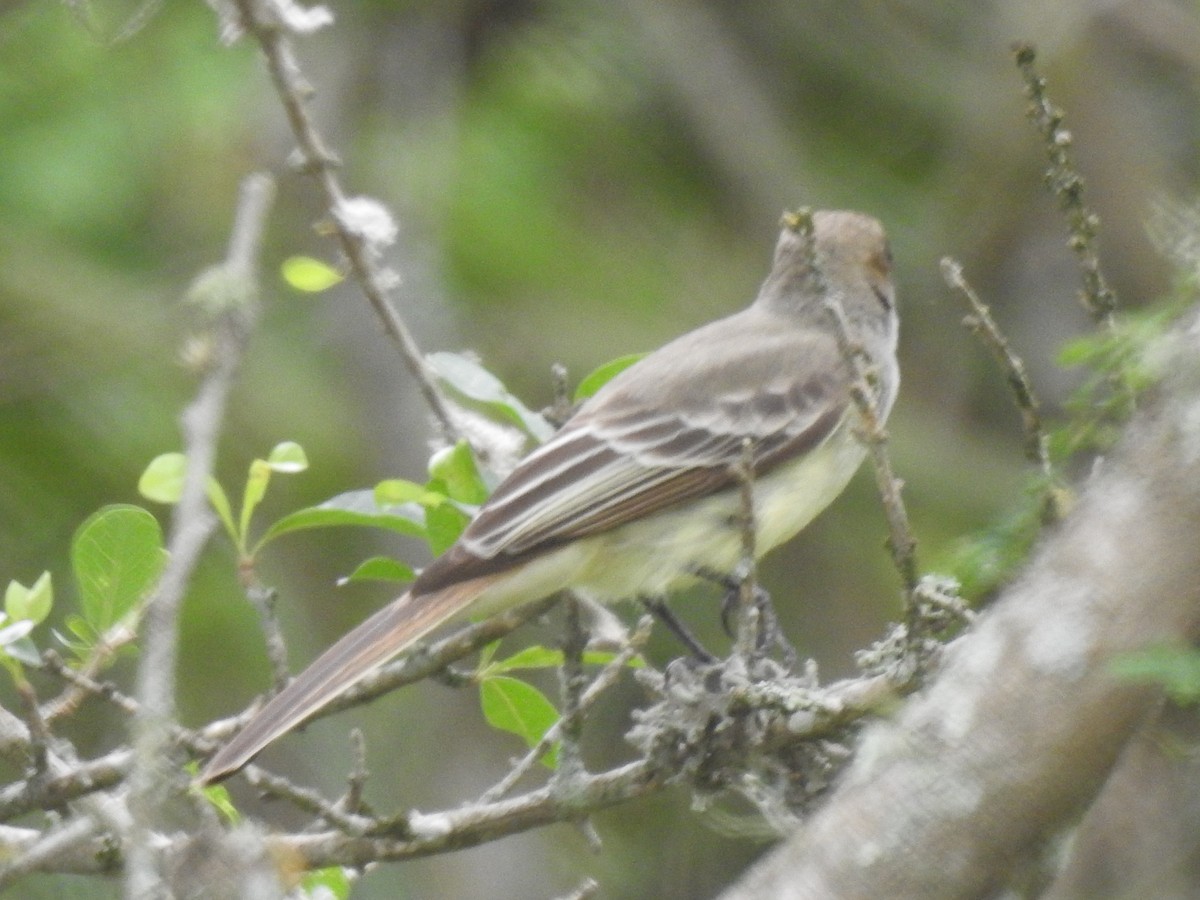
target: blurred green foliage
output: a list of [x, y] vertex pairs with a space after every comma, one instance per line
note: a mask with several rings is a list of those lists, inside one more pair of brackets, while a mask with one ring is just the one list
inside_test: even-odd
[[[1045, 39], [1050, 83], [1077, 139], [1091, 196], [1101, 209], [1104, 262], [1127, 305], [1143, 306], [1166, 281], [1141, 227], [1151, 196], [1191, 189], [1195, 114], [1193, 63], [1120, 19], [1121, 9], [851, 2], [835, 4], [522, 0], [405, 2], [335, 3], [336, 27], [299, 43], [300, 62], [318, 90], [311, 111], [341, 158], [350, 191], [379, 197], [399, 211], [403, 310], [427, 350], [471, 348], [532, 411], [552, 400], [551, 362], [579, 375], [618, 355], [641, 351], [747, 302], [766, 270], [778, 213], [796, 204], [861, 207], [885, 220], [895, 245], [902, 301], [904, 386], [890, 431], [926, 567], [958, 560], [961, 537], [1012, 514], [1026, 474], [1018, 420], [987, 354], [962, 336], [957, 303], [939, 284], [936, 259], [956, 254], [1027, 361], [1051, 409], [1074, 387], [1053, 362], [1062, 341], [1087, 329], [1053, 201], [1040, 194], [1040, 147], [1021, 117], [1022, 97], [1006, 51], [1013, 38]], [[0, 579], [31, 583], [46, 569], [71, 603], [70, 536], [100, 506], [134, 500], [139, 475], [154, 457], [180, 448], [176, 419], [194, 384], [179, 358], [189, 323], [180, 302], [195, 274], [223, 256], [239, 179], [256, 168], [279, 173], [279, 199], [263, 254], [264, 312], [228, 416], [217, 477], [236, 485], [256, 454], [286, 438], [305, 446], [311, 468], [261, 499], [264, 522], [390, 478], [419, 478], [427, 459], [428, 419], [353, 284], [302, 295], [279, 272], [296, 255], [338, 266], [332, 245], [311, 227], [322, 215], [313, 186], [283, 165], [292, 144], [253, 47], [222, 47], [213, 14], [202, 2], [28, 2], [0, 10]], [[712, 836], [676, 795], [598, 818], [607, 852], [595, 859], [583, 840], [557, 829], [466, 854], [377, 870], [353, 896], [549, 896], [566, 892], [584, 871], [596, 873], [613, 897], [707, 897], [733, 878], [760, 845]], [[512, 751], [495, 745], [470, 698], [433, 685], [316, 726], [272, 751], [272, 760], [335, 792], [348, 759], [344, 734], [351, 723], [366, 727], [376, 806], [439, 808], [490, 784]], [[795, 642], [837, 673], [898, 609], [875, 493], [868, 476], [763, 571]], [[423, 549], [350, 529], [320, 529], [270, 545], [260, 575], [276, 587], [296, 667], [390, 594], [374, 580], [334, 581], [376, 552], [421, 565]], [[216, 541], [192, 588], [182, 637], [183, 710], [192, 722], [236, 709], [269, 682], [255, 615], [237, 590], [234, 548]], [[598, 708], [585, 735], [590, 763], [612, 762], [635, 689]], [[111, 745], [125, 725], [112, 711], [92, 709], [77, 727], [83, 747]], [[102, 895], [93, 883], [34, 879], [25, 896]], [[712, 603], [681, 606], [704, 639], [721, 639]], [[650, 656], [675, 655], [670, 640], [655, 638]]]

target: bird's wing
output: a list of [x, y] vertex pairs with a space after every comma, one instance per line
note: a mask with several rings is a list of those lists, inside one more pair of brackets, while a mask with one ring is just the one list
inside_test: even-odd
[[[706, 367], [686, 365], [686, 352], [663, 354], [670, 365], [657, 366], [649, 357], [610, 383], [611, 389], [579, 412], [556, 436], [532, 453], [503, 481], [455, 546], [424, 571], [414, 586], [415, 594], [500, 570], [566, 542], [620, 526], [673, 505], [733, 486], [748, 438], [755, 476], [820, 444], [836, 429], [849, 404], [841, 358], [832, 341], [783, 334], [742, 358], [730, 358], [717, 388], [688, 378], [692, 371]], [[821, 356], [797, 366], [795, 353]], [[808, 378], [796, 378], [796, 370], [813, 373]]]

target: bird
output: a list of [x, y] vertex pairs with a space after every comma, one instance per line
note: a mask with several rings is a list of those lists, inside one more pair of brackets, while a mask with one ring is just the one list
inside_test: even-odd
[[[851, 392], [857, 377], [847, 355], [846, 340], [869, 361], [877, 417], [884, 422], [899, 391], [898, 316], [889, 245], [882, 223], [867, 214], [842, 209], [784, 215], [770, 271], [750, 306], [678, 337], [619, 373], [581, 405], [552, 437], [525, 457], [497, 487], [453, 546], [422, 570], [407, 592], [351, 630], [276, 694], [209, 760], [199, 777], [207, 785], [233, 775], [267, 745], [297, 726], [379, 666], [446, 623], [489, 615], [569, 589], [604, 603], [637, 598], [662, 598], [711, 572], [732, 573], [743, 556], [744, 467], [749, 463], [756, 557], [793, 537], [840, 494], [867, 454], [857, 430], [861, 415]], [[832, 300], [841, 307], [840, 326], [828, 306]]]

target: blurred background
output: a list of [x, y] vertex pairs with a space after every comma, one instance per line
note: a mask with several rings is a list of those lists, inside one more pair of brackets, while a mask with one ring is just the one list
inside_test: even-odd
[[[311, 112], [339, 155], [348, 191], [379, 197], [395, 211], [402, 231], [389, 263], [402, 272], [401, 310], [426, 350], [471, 350], [534, 409], [552, 401], [551, 364], [564, 363], [574, 381], [611, 357], [646, 349], [747, 303], [767, 270], [780, 212], [799, 205], [863, 209], [883, 220], [892, 237], [901, 295], [903, 388], [892, 422], [892, 445], [927, 570], [950, 566], [963, 540], [1014, 510], [1027, 477], [1018, 419], [989, 356], [961, 327], [965, 306], [940, 283], [938, 259], [955, 255], [1002, 323], [1051, 407], [1076, 378], [1054, 364], [1059, 343], [1089, 329], [1057, 205], [1042, 189], [1044, 151], [1030, 124], [1009, 45], [1034, 40], [1054, 100], [1066, 109], [1090, 203], [1101, 214], [1103, 261], [1125, 307], [1145, 306], [1168, 287], [1172, 271], [1146, 234], [1157, 203], [1191, 201], [1196, 184], [1200, 13], [1192, 0], [940, 3], [930, 0], [780, 2], [597, 0], [332, 3], [337, 25], [298, 44], [299, 60], [318, 91]], [[307, 448], [311, 470], [273, 483], [261, 521], [387, 477], [423, 478], [433, 429], [400, 362], [353, 284], [302, 296], [279, 279], [280, 261], [298, 252], [337, 262], [332, 244], [312, 228], [322, 212], [314, 185], [282, 165], [292, 145], [254, 46], [221, 46], [213, 13], [201, 2], [8, 3], [0, 11], [0, 577], [28, 582], [51, 569], [63, 608], [74, 595], [67, 558], [73, 529], [103, 503], [138, 502], [136, 478], [153, 455], [180, 447], [176, 420], [194, 385], [179, 358], [187, 320], [180, 301], [195, 273], [223, 257], [239, 181], [254, 169], [278, 173], [278, 197], [263, 258], [264, 312], [229, 412], [218, 471], [238, 491], [249, 461], [285, 439]], [[376, 869], [361, 880], [354, 897], [553, 897], [592, 875], [607, 898], [711, 897], [767, 846], [746, 829], [693, 811], [679, 790], [595, 817], [604, 852], [564, 825], [457, 854]], [[262, 761], [336, 794], [349, 764], [347, 729], [364, 727], [373, 774], [367, 795], [378, 810], [451, 807], [495, 782], [521, 747], [483, 725], [473, 693], [427, 683], [316, 725], [268, 750]], [[853, 671], [852, 652], [876, 639], [899, 605], [872, 480], [865, 470], [841, 500], [763, 569], [790, 637], [831, 678]], [[335, 587], [364, 557], [393, 552], [420, 564], [419, 549], [362, 529], [302, 533], [275, 544], [260, 562], [263, 580], [276, 586], [295, 669], [393, 594], [381, 586]], [[181, 664], [183, 714], [190, 725], [238, 710], [270, 681], [256, 618], [236, 587], [231, 549], [215, 541], [187, 604]], [[641, 695], [632, 682], [614, 692], [587, 727], [588, 764], [609, 766], [627, 754], [620, 735]], [[83, 750], [98, 753], [126, 740], [121, 719], [95, 705], [71, 727]], [[22, 897], [103, 896], [96, 883], [42, 877], [20, 887]], [[723, 646], [712, 596], [675, 604], [706, 641]], [[300, 820], [281, 805], [261, 806], [234, 780], [243, 808], [288, 826]], [[661, 663], [680, 651], [670, 636], [656, 636], [650, 655]], [[553, 642], [555, 619], [523, 637]]]

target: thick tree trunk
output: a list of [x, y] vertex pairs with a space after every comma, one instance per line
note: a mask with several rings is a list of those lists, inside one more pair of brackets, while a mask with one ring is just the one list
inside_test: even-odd
[[1164, 643], [1183, 645], [1200, 619], [1200, 334], [1194, 324], [1161, 341], [1164, 383], [1133, 420], [1119, 448], [1096, 469], [1069, 518], [1046, 538], [1024, 575], [948, 651], [946, 665], [934, 682], [905, 706], [895, 720], [879, 724], [866, 735], [856, 761], [826, 805], [807, 826], [764, 859], [724, 896], [728, 900], [799, 898], [885, 898], [890, 900], [987, 897], [1007, 883], [1092, 801], [1131, 737], [1159, 704], [1156, 690], [1116, 678], [1109, 664], [1120, 654]]

